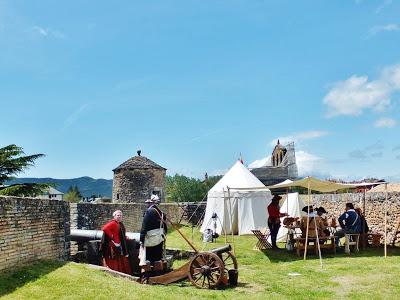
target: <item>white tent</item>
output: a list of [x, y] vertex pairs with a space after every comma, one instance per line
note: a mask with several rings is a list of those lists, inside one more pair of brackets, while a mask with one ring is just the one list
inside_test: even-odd
[[[287, 194], [287, 196], [280, 209], [281, 214], [282, 213], [287, 213], [289, 217], [299, 217], [299, 218], [303, 215], [302, 212], [302, 208], [306, 206], [305, 205], [304, 202], [300, 199], [299, 195], [296, 191], [296, 193], [291, 193]], [[277, 242], [285, 242], [287, 238], [288, 229], [286, 227], [282, 226], [279, 229], [277, 237]], [[298, 231], [296, 232], [301, 233], [301, 229], [297, 229]], [[287, 218], [282, 216], [281, 221], [282, 222], [284, 218]]]
[[274, 185], [268, 187], [272, 189], [273, 188], [279, 188], [283, 185], [289, 184], [294, 182], [293, 181], [289, 179], [288, 179], [284, 180], [284, 181]]
[[[244, 234], [251, 234], [251, 229], [261, 229], [267, 227], [267, 208], [272, 198], [270, 190], [245, 167], [239, 160], [214, 186], [208, 193], [206, 210], [203, 223], [200, 230], [203, 232], [208, 228], [213, 229], [216, 224], [216, 232], [220, 234], [223, 233], [228, 234], [232, 233], [241, 235]], [[213, 214], [217, 214], [218, 218], [212, 218]]]

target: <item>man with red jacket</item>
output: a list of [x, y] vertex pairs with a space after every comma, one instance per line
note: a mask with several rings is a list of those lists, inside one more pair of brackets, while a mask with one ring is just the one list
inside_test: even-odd
[[276, 194], [275, 194], [272, 199], [272, 203], [268, 205], [268, 225], [270, 232], [271, 240], [273, 249], [279, 249], [277, 246], [276, 242], [277, 236], [280, 226], [280, 218], [288, 215], [285, 213], [280, 213], [280, 211], [279, 200], [283, 198], [282, 197]]

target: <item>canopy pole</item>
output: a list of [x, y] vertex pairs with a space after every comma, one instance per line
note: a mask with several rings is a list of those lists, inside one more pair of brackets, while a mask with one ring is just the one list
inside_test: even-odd
[[[366, 189], [364, 186], [364, 191], [363, 206], [363, 214], [365, 218], [366, 215]], [[365, 233], [365, 222], [363, 222], [362, 227], [362, 233]], [[365, 246], [364, 243], [363, 246]]]
[[387, 187], [387, 183], [385, 183], [385, 196], [384, 213], [384, 232], [385, 230], [384, 239], [384, 256], [386, 259], [387, 255], [387, 202], [388, 194]]
[[366, 212], [366, 189], [364, 186], [364, 192], [363, 207], [363, 213], [365, 216]]
[[304, 252], [304, 256], [303, 260], [307, 260], [306, 259], [308, 244], [308, 237], [309, 223], [310, 205], [310, 180], [309, 176], [307, 181], [308, 193], [308, 202], [307, 207], [308, 205], [307, 212], [307, 217], [306, 234], [305, 247]]
[[315, 212], [314, 214], [314, 218], [313, 216], [315, 229], [317, 244], [319, 255], [320, 264], [321, 268], [323, 267], [321, 251], [319, 240], [318, 230], [317, 226]]
[[[288, 195], [289, 193], [289, 188], [287, 188], [286, 191], [286, 197], [287, 207], [286, 211], [288, 218], [289, 216], [289, 199]], [[288, 245], [289, 239], [289, 234], [286, 234], [286, 246]], [[290, 231], [286, 232], [289, 233], [289, 232]]]
[[232, 253], [235, 254], [234, 238], [233, 227], [233, 220], [232, 211], [230, 195], [230, 188], [228, 187], [227, 186], [228, 190], [229, 207], [230, 212], [231, 226], [232, 245]]

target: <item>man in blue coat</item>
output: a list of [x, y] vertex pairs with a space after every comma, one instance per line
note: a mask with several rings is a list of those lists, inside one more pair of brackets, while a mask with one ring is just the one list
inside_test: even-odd
[[339, 238], [344, 237], [346, 233], [360, 233], [361, 229], [361, 220], [359, 216], [355, 210], [354, 211], [354, 207], [352, 203], [346, 203], [345, 211], [338, 219], [339, 223], [341, 227], [341, 230], [339, 230], [335, 233], [336, 239], [336, 245], [340, 244], [339, 243]]
[[164, 234], [165, 236], [167, 232], [166, 217], [157, 205], [159, 203], [159, 199], [157, 195], [152, 195], [151, 198], [144, 202], [148, 204], [148, 208], [146, 211], [143, 219], [142, 226], [140, 234], [140, 243], [146, 247], [146, 259], [152, 263], [161, 260], [163, 257], [163, 253], [164, 245], [165, 241], [153, 246], [146, 246], [145, 239], [147, 232], [156, 229], [163, 228]]

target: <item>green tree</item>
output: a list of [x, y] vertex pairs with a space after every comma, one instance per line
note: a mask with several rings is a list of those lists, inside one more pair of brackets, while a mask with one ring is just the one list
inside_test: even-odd
[[221, 178], [220, 176], [210, 177], [206, 180], [202, 181], [198, 179], [187, 177], [183, 175], [176, 174], [173, 176], [166, 176], [166, 197], [168, 202], [194, 202], [205, 201], [208, 190]]
[[82, 196], [77, 186], [76, 185], [74, 186], [70, 186], [67, 192], [64, 196], [64, 200], [66, 201], [73, 202], [78, 202], [81, 200]]
[[42, 193], [51, 186], [49, 184], [27, 183], [8, 185], [10, 186], [5, 186], [6, 182], [15, 178], [14, 175], [16, 175], [35, 165], [35, 160], [39, 158], [44, 156], [44, 154], [25, 155], [22, 148], [15, 145], [11, 144], [0, 149], [0, 195], [19, 196], [36, 196]]
[[203, 183], [205, 186], [208, 194], [208, 191], [223, 177], [221, 176], [212, 176], [208, 177], [205, 181], [204, 179]]

